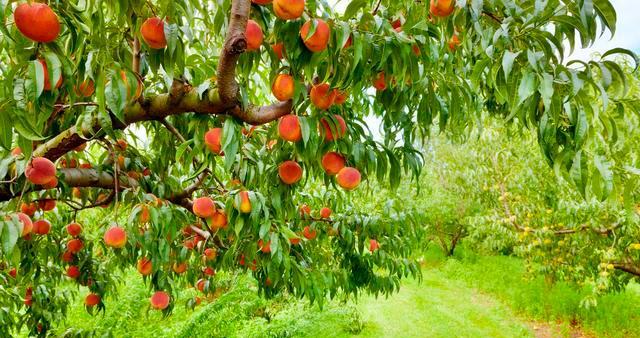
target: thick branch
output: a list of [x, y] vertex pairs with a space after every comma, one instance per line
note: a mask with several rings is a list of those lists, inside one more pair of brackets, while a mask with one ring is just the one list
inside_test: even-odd
[[630, 263], [614, 262], [613, 264], [616, 270], [617, 269], [626, 272], [635, 276], [640, 277], [640, 266], [631, 264]]
[[244, 32], [245, 32], [251, 6], [251, 0], [232, 0], [231, 13], [223, 50], [219, 60], [217, 71], [217, 83], [222, 101], [232, 103], [238, 103], [238, 84], [236, 80], [235, 68], [240, 55], [246, 50], [247, 44]]

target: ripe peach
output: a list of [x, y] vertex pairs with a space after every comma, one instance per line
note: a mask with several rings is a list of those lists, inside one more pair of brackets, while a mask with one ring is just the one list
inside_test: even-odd
[[301, 17], [304, 11], [305, 4], [305, 0], [273, 0], [273, 8], [275, 15], [279, 18], [283, 20], [292, 20]]
[[137, 270], [141, 275], [146, 276], [151, 274], [153, 270], [152, 261], [145, 257], [142, 258], [137, 261]]
[[50, 211], [54, 209], [56, 205], [56, 200], [52, 199], [43, 199], [45, 200], [40, 200], [38, 203], [38, 207], [44, 211]]
[[211, 248], [206, 248], [203, 253], [206, 260], [210, 261], [215, 259], [217, 255], [217, 253], [215, 249]]
[[277, 42], [279, 43], [272, 44], [271, 46], [278, 59], [282, 60], [284, 57], [284, 44], [281, 42]]
[[310, 215], [311, 211], [311, 208], [306, 204], [304, 204], [299, 207], [300, 215], [303, 217]]
[[21, 236], [23, 237], [27, 236], [31, 233], [33, 229], [33, 225], [32, 221], [29, 216], [23, 213], [20, 212], [16, 214], [23, 227], [22, 230]]
[[67, 225], [66, 228], [67, 231], [70, 236], [75, 237], [79, 236], [82, 232], [82, 228], [80, 224], [74, 222]]
[[16, 157], [22, 154], [22, 151], [20, 147], [16, 147], [11, 151], [11, 155]]
[[162, 291], [157, 291], [151, 296], [150, 301], [151, 307], [158, 310], [163, 310], [167, 308], [169, 304], [170, 300], [170, 297], [166, 292]]
[[89, 163], [83, 163], [79, 165], [79, 168], [86, 169], [91, 169], [92, 167], [93, 166]]
[[36, 234], [41, 235], [45, 235], [49, 233], [51, 228], [51, 223], [48, 221], [43, 219], [37, 221], [33, 223], [33, 232]]
[[290, 245], [297, 245], [301, 242], [301, 238], [297, 237], [292, 237], [288, 239], [290, 240], [288, 241], [292, 244]]
[[345, 91], [334, 89], [335, 95], [335, 97], [334, 104], [339, 105], [341, 105], [345, 103], [348, 97], [348, 93]]
[[70, 263], [72, 262], [74, 258], [74, 254], [71, 252], [67, 250], [61, 255], [61, 257], [62, 261], [66, 263]]
[[314, 85], [311, 89], [310, 94], [310, 98], [315, 107], [322, 110], [326, 110], [333, 105], [336, 97], [336, 92], [330, 89], [329, 83], [323, 83], [318, 85]]
[[305, 45], [310, 51], [315, 52], [320, 52], [326, 49], [328, 44], [331, 33], [330, 28], [324, 20], [320, 19], [312, 19], [316, 21], [315, 22], [316, 28], [314, 33], [309, 37], [309, 32], [311, 28], [311, 20], [307, 21], [301, 28], [300, 35]]
[[32, 202], [33, 203], [26, 203], [22, 202], [21, 205], [20, 210], [21, 208], [21, 212], [31, 217], [34, 215], [37, 210], [38, 207], [37, 207], [36, 203]]
[[383, 72], [379, 72], [373, 82], [373, 84], [374, 88], [380, 91], [384, 91], [387, 87], [385, 80], [385, 73]]
[[143, 88], [143, 83], [141, 79], [137, 76], [131, 72], [124, 69], [120, 71], [120, 77], [123, 82], [125, 87], [126, 95], [127, 100], [137, 100], [141, 96]]
[[215, 274], [215, 270], [213, 268], [209, 267], [205, 267], [203, 270], [203, 274], [207, 276], [214, 276]]
[[[41, 64], [43, 68], [44, 80], [44, 90], [47, 91], [51, 91], [52, 89], [50, 81], [50, 75], [49, 75], [46, 63], [47, 62], [43, 59], [38, 59]], [[56, 90], [58, 88], [62, 85], [62, 74], [60, 74], [55, 86]]]
[[125, 246], [127, 241], [127, 234], [123, 228], [117, 226], [113, 226], [105, 232], [104, 237], [104, 241], [106, 245], [115, 248], [121, 248]]
[[193, 240], [185, 240], [183, 243], [183, 247], [184, 247], [189, 250], [191, 250], [195, 248], [196, 244], [197, 243]]
[[211, 198], [207, 197], [201, 197], [199, 198], [195, 198], [193, 201], [192, 211], [197, 217], [206, 218], [213, 216], [216, 211], [215, 204]]
[[19, 31], [26, 37], [34, 41], [44, 43], [48, 43], [56, 39], [60, 31], [60, 24], [57, 15], [47, 4], [26, 2], [17, 6], [16, 10], [14, 12], [14, 18], [15, 24]]
[[82, 193], [80, 189], [76, 187], [73, 187], [72, 190], [72, 196], [79, 199], [82, 197]]
[[317, 235], [317, 230], [313, 229], [309, 226], [305, 226], [302, 233], [304, 237], [308, 240], [313, 240]]
[[164, 22], [161, 18], [153, 17], [148, 19], [141, 25], [140, 32], [143, 39], [151, 49], [161, 49], [167, 47], [167, 42], [165, 37], [164, 28]]
[[102, 208], [108, 208], [110, 203], [107, 203], [108, 199], [109, 198], [107, 194], [101, 193], [97, 196], [96, 201], [96, 203], [100, 204]]
[[435, 16], [440, 17], [446, 17], [450, 15], [454, 11], [455, 7], [455, 0], [430, 0], [430, 13]]
[[99, 295], [92, 293], [88, 295], [87, 295], [85, 299], [85, 305], [89, 307], [92, 307], [100, 303], [101, 299], [101, 298]]
[[187, 271], [187, 262], [177, 263], [178, 262], [174, 263], [172, 267], [173, 271], [177, 274], [181, 274]]
[[82, 241], [79, 239], [71, 239], [67, 244], [67, 250], [72, 253], [77, 253], [81, 251], [84, 245]]
[[330, 209], [327, 207], [323, 207], [320, 211], [320, 217], [325, 219], [330, 217], [332, 213], [331, 209]]
[[294, 80], [292, 76], [288, 74], [280, 74], [276, 76], [276, 77], [272, 85], [272, 92], [275, 97], [280, 101], [288, 101], [293, 97], [295, 85], [294, 84]]
[[302, 169], [298, 163], [294, 161], [289, 160], [280, 164], [278, 169], [279, 175], [283, 183], [290, 185], [297, 183], [301, 179], [302, 175]]
[[393, 21], [392, 20], [391, 25], [392, 27], [395, 31], [400, 32], [402, 31], [402, 24], [401, 19], [397, 19]]
[[462, 43], [457, 34], [454, 34], [450, 39], [448, 42], [448, 47], [451, 52], [455, 51], [456, 47], [458, 47]]
[[347, 128], [345, 120], [339, 115], [333, 115], [335, 120], [337, 121], [337, 126], [333, 121], [329, 121], [329, 119], [324, 117], [320, 120], [322, 126], [324, 130], [324, 136], [326, 140], [331, 141], [336, 140], [344, 136], [346, 133]]
[[75, 87], [75, 94], [81, 97], [88, 97], [92, 96], [95, 90], [95, 86], [93, 81], [90, 79], [86, 79], [79, 85]]
[[114, 148], [117, 150], [123, 152], [127, 150], [128, 144], [125, 139], [117, 139], [115, 145], [114, 143]]
[[419, 56], [421, 55], [421, 51], [418, 45], [417, 44], [413, 44], [412, 47], [412, 53], [413, 51], [414, 55]]
[[278, 125], [278, 133], [281, 138], [287, 141], [294, 142], [300, 141], [302, 138], [301, 129], [299, 121], [298, 116], [290, 114], [284, 116], [280, 118]]
[[352, 47], [353, 41], [351, 34], [345, 43], [342, 48], [345, 49], [350, 47], [351, 45]]
[[269, 253], [271, 252], [271, 248], [270, 247], [271, 241], [266, 241], [266, 243], [263, 239], [259, 239], [257, 244], [259, 249], [262, 253]]
[[151, 170], [148, 168], [144, 168], [142, 172], [142, 175], [145, 177], [147, 177], [151, 175]]
[[212, 128], [205, 133], [204, 139], [205, 143], [210, 150], [214, 153], [219, 155], [221, 152], [222, 129], [223, 128]]
[[33, 292], [31, 287], [27, 287], [26, 291], [25, 292], [24, 305], [28, 307], [29, 307], [32, 305], [33, 295], [32, 297], [32, 292]]
[[146, 223], [150, 221], [150, 213], [148, 208], [147, 205], [143, 204], [140, 207], [139, 213], [138, 215], [140, 224], [141, 223]]
[[204, 292], [207, 282], [205, 279], [199, 279], [196, 283], [196, 287], [200, 292]]
[[27, 165], [25, 172], [25, 176], [31, 183], [41, 185], [48, 183], [54, 179], [56, 175], [56, 169], [54, 164], [49, 159], [42, 157], [37, 157], [30, 161]]
[[43, 189], [53, 189], [57, 187], [58, 183], [58, 181], [56, 177], [54, 177], [50, 182], [45, 184], [41, 185]]
[[258, 24], [258, 23], [253, 20], [249, 19], [246, 26], [245, 35], [247, 46], [246, 50], [250, 52], [259, 50], [261, 45], [263, 41], [263, 35], [262, 28]]
[[217, 230], [222, 228], [226, 228], [228, 223], [227, 216], [225, 212], [221, 210], [216, 210], [216, 212], [208, 219], [209, 223], [213, 230]]
[[356, 188], [360, 184], [361, 178], [360, 172], [356, 168], [350, 167], [345, 167], [340, 170], [336, 176], [336, 181], [343, 189], [348, 190], [352, 190]]
[[250, 213], [252, 209], [251, 202], [249, 197], [249, 193], [246, 191], [240, 191], [239, 194], [240, 200], [240, 204], [238, 208], [241, 213]]
[[372, 253], [379, 249], [379, 243], [374, 239], [370, 239], [369, 247], [369, 251]]
[[79, 277], [80, 275], [80, 271], [78, 267], [76, 266], [69, 266], [66, 271], [67, 276], [73, 279], [75, 279]]
[[341, 169], [345, 167], [345, 158], [337, 152], [327, 152], [322, 158], [321, 163], [323, 168], [328, 175], [336, 175]]
[[8, 274], [13, 278], [16, 278], [17, 274], [17, 269], [15, 268], [11, 268], [13, 269], [10, 269]]

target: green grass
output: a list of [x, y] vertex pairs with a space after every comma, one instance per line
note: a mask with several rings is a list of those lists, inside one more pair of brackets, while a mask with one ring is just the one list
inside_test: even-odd
[[255, 280], [248, 276], [240, 276], [233, 288], [211, 303], [204, 303], [193, 311], [184, 307], [185, 301], [196, 293], [189, 289], [180, 295], [172, 316], [164, 319], [157, 311], [148, 311], [148, 290], [137, 274], [131, 273], [126, 276], [118, 299], [107, 298], [107, 313], [94, 317], [89, 316], [80, 304], [71, 308], [67, 323], [59, 323], [55, 334], [60, 335], [71, 327], [81, 330], [94, 330], [101, 334], [108, 332], [115, 337], [314, 337], [451, 337], [454, 332], [456, 337], [534, 337], [533, 326], [541, 326], [551, 330], [556, 335], [569, 335], [577, 329], [568, 324], [576, 319], [587, 333], [611, 337], [639, 337], [636, 328], [640, 326], [640, 289], [635, 285], [623, 293], [604, 296], [598, 299], [598, 306], [589, 310], [580, 306], [580, 302], [588, 294], [588, 290], [576, 290], [564, 284], [549, 287], [542, 278], [526, 279], [522, 261], [514, 258], [477, 256], [460, 250], [455, 259], [445, 259], [436, 249], [425, 252], [422, 282], [407, 279], [399, 293], [387, 298], [362, 297], [356, 302], [331, 302], [322, 309], [284, 295], [267, 301], [257, 296]]

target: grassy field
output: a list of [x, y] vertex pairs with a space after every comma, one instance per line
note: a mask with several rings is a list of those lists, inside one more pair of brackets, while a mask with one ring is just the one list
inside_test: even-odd
[[457, 337], [568, 337], [592, 336], [629, 337], [640, 336], [635, 328], [640, 326], [640, 288], [633, 284], [625, 293], [601, 297], [597, 307], [588, 310], [580, 307], [580, 301], [588, 294], [588, 290], [575, 290], [561, 283], [549, 288], [542, 279], [525, 279], [521, 261], [513, 258], [458, 255], [457, 259], [445, 259], [435, 249], [426, 253], [422, 281], [407, 280], [400, 293], [388, 298], [361, 297], [357, 302], [331, 302], [322, 309], [286, 296], [266, 301], [256, 295], [254, 281], [248, 276], [240, 276], [235, 287], [213, 302], [205, 303], [193, 311], [183, 307], [184, 300], [195, 295], [192, 289], [180, 295], [179, 304], [170, 318], [164, 318], [157, 312], [147, 310], [147, 291], [137, 274], [131, 273], [126, 277], [118, 299], [108, 299], [108, 310], [104, 316], [90, 317], [81, 305], [71, 309], [68, 322], [59, 324], [56, 334], [88, 332], [94, 330], [102, 336], [106, 331], [117, 337], [191, 337], [195, 336], [218, 337], [451, 337], [454, 332]]

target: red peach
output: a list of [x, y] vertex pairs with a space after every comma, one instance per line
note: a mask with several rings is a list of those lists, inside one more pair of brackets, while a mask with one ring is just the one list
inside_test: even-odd
[[301, 129], [298, 116], [290, 114], [284, 116], [280, 118], [278, 125], [278, 133], [281, 138], [287, 141], [294, 142], [300, 141], [302, 138]]
[[67, 225], [66, 228], [67, 231], [70, 236], [75, 237], [79, 236], [82, 232], [82, 228], [80, 224], [74, 222]]
[[336, 152], [327, 152], [322, 158], [321, 163], [323, 168], [328, 175], [336, 175], [341, 169], [345, 167], [346, 160], [343, 156]]
[[85, 299], [85, 305], [89, 307], [92, 307], [100, 303], [101, 299], [101, 298], [99, 295], [92, 293], [88, 295], [87, 295]]
[[48, 221], [43, 219], [37, 221], [33, 223], [33, 232], [36, 234], [41, 235], [45, 235], [49, 233], [51, 228], [51, 223]]
[[56, 175], [56, 169], [54, 164], [49, 159], [42, 157], [37, 157], [30, 161], [27, 165], [25, 172], [25, 176], [31, 183], [40, 185], [48, 183], [54, 179]]
[[311, 28], [311, 20], [307, 21], [301, 28], [300, 35], [305, 45], [310, 51], [315, 52], [320, 52], [326, 49], [328, 44], [331, 33], [330, 28], [324, 20], [320, 19], [312, 19], [315, 20], [316, 28], [314, 33], [309, 37], [309, 32]]
[[54, 209], [56, 205], [56, 200], [52, 199], [43, 199], [45, 200], [40, 200], [38, 203], [38, 207], [44, 211], [50, 211]]
[[308, 240], [313, 240], [317, 235], [317, 230], [313, 229], [309, 226], [305, 226], [303, 229], [303, 236]]
[[166, 292], [162, 291], [157, 291], [151, 296], [150, 301], [151, 307], [158, 310], [163, 310], [167, 308], [170, 302], [170, 297]]
[[122, 248], [126, 245], [127, 239], [127, 234], [123, 228], [117, 226], [113, 226], [105, 232], [104, 237], [104, 241], [106, 245], [115, 248]]
[[273, 0], [273, 8], [275, 15], [279, 18], [283, 20], [292, 20], [301, 17], [304, 11], [305, 5], [305, 0]]
[[146, 276], [151, 274], [153, 270], [152, 261], [145, 257], [142, 258], [137, 261], [137, 270], [141, 275]]
[[280, 74], [276, 76], [276, 77], [272, 85], [272, 92], [275, 97], [280, 101], [287, 101], [291, 99], [294, 94], [294, 90], [295, 86], [293, 77], [288, 74]]
[[284, 57], [284, 44], [281, 42], [273, 44], [271, 46], [278, 59], [282, 60]]
[[73, 279], [75, 279], [79, 277], [80, 275], [80, 271], [78, 267], [76, 266], [69, 266], [66, 271], [67, 276]]
[[204, 137], [205, 143], [210, 150], [215, 154], [221, 154], [222, 128], [212, 128], [206, 132]]
[[332, 213], [331, 209], [330, 209], [327, 207], [323, 207], [320, 211], [320, 217], [325, 219], [330, 217]]
[[261, 45], [263, 41], [263, 35], [262, 28], [258, 24], [258, 23], [253, 20], [249, 19], [246, 26], [245, 35], [247, 46], [246, 50], [250, 52], [259, 50]]
[[342, 137], [346, 134], [347, 128], [345, 120], [341, 116], [337, 115], [333, 115], [335, 120], [337, 124], [325, 117], [321, 118], [320, 122], [323, 127], [324, 131], [324, 136], [326, 140], [331, 141], [336, 140]]
[[361, 178], [360, 172], [355, 168], [349, 167], [345, 167], [340, 170], [336, 176], [336, 181], [343, 189], [348, 190], [352, 190], [356, 188], [360, 184]]
[[337, 93], [330, 89], [329, 83], [324, 83], [312, 86], [310, 93], [310, 98], [315, 107], [322, 110], [325, 110], [331, 107], [334, 103]]
[[435, 16], [440, 17], [446, 17], [450, 15], [454, 11], [455, 7], [455, 0], [430, 0], [430, 13]]
[[197, 217], [206, 218], [213, 216], [216, 211], [215, 204], [211, 198], [207, 197], [201, 197], [193, 200], [192, 211]]
[[77, 253], [81, 251], [84, 245], [82, 241], [79, 239], [71, 239], [67, 244], [67, 250], [72, 253]]
[[16, 10], [14, 12], [14, 18], [15, 24], [19, 31], [26, 37], [34, 41], [44, 43], [48, 43], [56, 39], [60, 31], [60, 24], [57, 15], [47, 4], [26, 2], [17, 6]]
[[22, 202], [20, 208], [21, 212], [31, 217], [34, 215], [38, 208], [36, 203], [32, 202], [33, 203], [26, 203]]
[[380, 91], [384, 91], [387, 87], [385, 80], [385, 73], [383, 72], [379, 72], [373, 82], [373, 84], [374, 88]]
[[290, 185], [297, 183], [301, 179], [302, 175], [302, 169], [298, 163], [294, 161], [289, 160], [284, 162], [280, 164], [278, 169], [279, 175], [283, 183]]
[[140, 32], [144, 40], [150, 48], [155, 49], [161, 49], [166, 47], [167, 43], [164, 31], [164, 21], [157, 17], [148, 18], [141, 26]]

